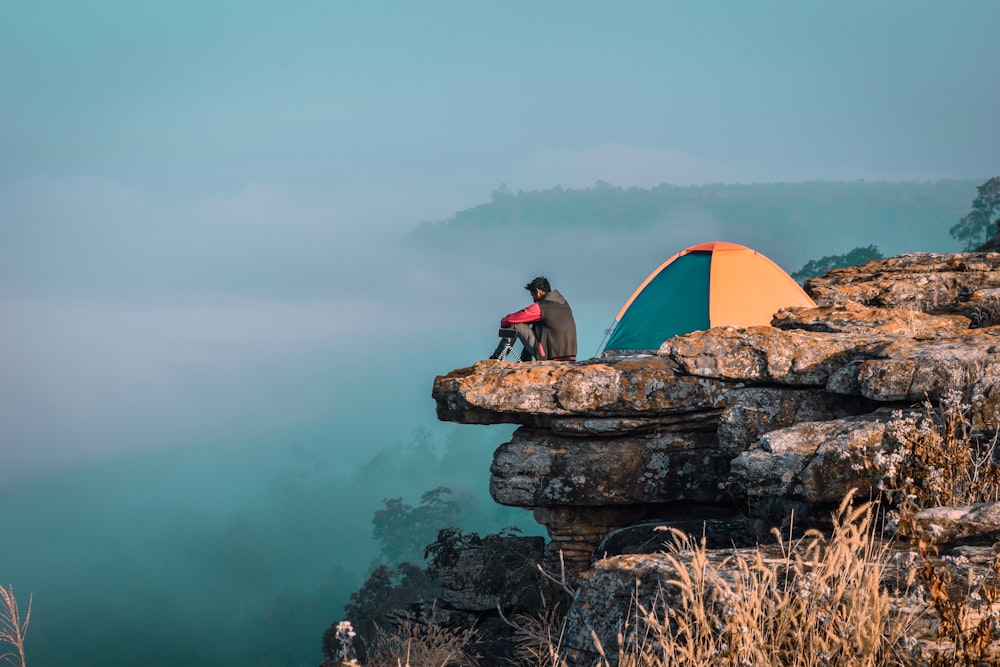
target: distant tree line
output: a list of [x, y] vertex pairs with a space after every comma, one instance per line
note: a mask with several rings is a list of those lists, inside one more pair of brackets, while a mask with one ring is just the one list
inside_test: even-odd
[[811, 260], [796, 272], [790, 274], [792, 278], [801, 283], [810, 278], [822, 276], [832, 269], [860, 265], [870, 261], [883, 258], [882, 254], [874, 244], [864, 247], [858, 247], [845, 254], [825, 256], [817, 260]]
[[[993, 177], [977, 187], [978, 195], [972, 203], [971, 211], [949, 230], [950, 235], [957, 240], [964, 242], [966, 251], [1000, 251], [1000, 177]], [[825, 256], [817, 260], [810, 260], [799, 270], [790, 275], [797, 281], [802, 282], [810, 278], [824, 275], [832, 269], [860, 265], [873, 260], [880, 259], [884, 256], [874, 244], [864, 247], [858, 247], [845, 254]]]
[[958, 240], [965, 242], [967, 250], [1000, 251], [1000, 227], [1000, 177], [992, 177], [977, 188], [978, 196], [972, 203], [972, 210], [950, 229], [951, 235]]
[[504, 184], [492, 192], [489, 202], [465, 209], [442, 221], [421, 223], [412, 234], [417, 239], [439, 239], [445, 236], [478, 234], [484, 231], [517, 231], [527, 228], [536, 229], [646, 229], [664, 220], [694, 209], [705, 211], [727, 225], [751, 226], [756, 230], [784, 230], [830, 221], [833, 215], [844, 224], [860, 219], [877, 219], [886, 224], [906, 224], [906, 218], [924, 214], [937, 217], [941, 225], [967, 204], [970, 185], [967, 181], [906, 182], [898, 183], [861, 181], [847, 182], [818, 181], [797, 183], [717, 184], [683, 187], [664, 184], [651, 188], [619, 187], [599, 181], [589, 188], [569, 189], [558, 186], [542, 190], [512, 192]]

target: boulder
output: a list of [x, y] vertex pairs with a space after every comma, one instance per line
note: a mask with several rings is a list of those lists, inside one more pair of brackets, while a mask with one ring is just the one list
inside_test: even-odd
[[[805, 284], [817, 308], [787, 308], [776, 313], [771, 326], [720, 327], [669, 338], [654, 354], [616, 355], [576, 362], [515, 363], [483, 361], [436, 378], [432, 390], [439, 419], [474, 424], [512, 423], [521, 426], [494, 454], [489, 490], [498, 503], [530, 509], [549, 534], [542, 565], [580, 593], [568, 617], [567, 644], [584, 665], [594, 658], [592, 628], [601, 642], [614, 643], [635, 594], [651, 593], [671, 576], [670, 561], [657, 551], [668, 546], [662, 527], [675, 527], [693, 536], [700, 525], [708, 544], [731, 545], [711, 558], [740, 558], [743, 544], [765, 544], [773, 528], [824, 527], [831, 509], [852, 489], [863, 499], [878, 495], [870, 458], [883, 447], [893, 419], [916, 415], [958, 397], [969, 406], [969, 426], [994, 434], [1000, 423], [1000, 253], [914, 253], [832, 271]], [[1000, 537], [1000, 511], [992, 506], [926, 509], [917, 520], [926, 534], [958, 550]]]
[[979, 289], [1000, 287], [1000, 253], [956, 253], [952, 254], [910, 253], [855, 266], [831, 270], [824, 277], [806, 280], [805, 288], [816, 303], [821, 306], [851, 303], [882, 308], [901, 308], [930, 313], [957, 312], [968, 296]]
[[751, 501], [781, 498], [804, 501], [816, 504], [837, 504], [851, 489], [858, 489], [862, 497], [874, 496], [871, 474], [864, 467], [866, 456], [882, 444], [887, 424], [893, 417], [893, 410], [881, 409], [868, 414], [825, 421], [806, 422], [764, 434], [755, 446], [734, 458], [731, 463], [734, 488], [738, 489]]
[[931, 315], [915, 309], [872, 307], [853, 302], [844, 302], [810, 309], [798, 308], [779, 311], [771, 322], [777, 328], [827, 333], [880, 334], [896, 337], [920, 338], [952, 335], [954, 331], [969, 328], [971, 321], [969, 316], [958, 314]]
[[866, 334], [823, 333], [811, 331], [785, 330], [767, 326], [756, 326], [743, 329], [719, 327], [670, 338], [659, 348], [658, 355], [670, 359], [685, 373], [693, 376], [743, 382], [797, 386], [824, 387], [830, 377], [840, 368], [854, 360], [874, 357], [889, 338]]
[[523, 427], [514, 433], [513, 439], [496, 450], [491, 468], [490, 491], [495, 500], [501, 504], [521, 507], [635, 505], [682, 500], [695, 500], [712, 504], [725, 500], [723, 483], [728, 475], [730, 460], [736, 452], [720, 450], [716, 435], [709, 431], [668, 432], [626, 436], [613, 439], [575, 438]]
[[446, 608], [469, 612], [522, 611], [536, 606], [542, 581], [537, 567], [542, 561], [545, 540], [541, 537], [529, 537], [492, 535], [459, 545], [436, 564], [442, 589], [440, 598]]
[[486, 360], [435, 378], [432, 394], [437, 403], [438, 418], [445, 421], [479, 424], [511, 423], [547, 427], [558, 418], [571, 418], [578, 426], [593, 420], [596, 429], [607, 432], [609, 428], [600, 426], [600, 420], [645, 419], [723, 408], [723, 396], [734, 384], [724, 380], [696, 377], [680, 372], [667, 360], [650, 357], [640, 360], [626, 357], [604, 363], [590, 362], [536, 362], [526, 363]]
[[928, 508], [917, 513], [916, 518], [919, 528], [927, 538], [938, 544], [953, 544], [957, 541], [971, 538], [975, 542], [987, 540], [991, 543], [1000, 538], [1000, 501], [966, 506]]

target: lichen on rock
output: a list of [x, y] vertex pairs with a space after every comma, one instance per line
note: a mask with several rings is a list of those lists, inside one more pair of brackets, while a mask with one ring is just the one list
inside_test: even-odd
[[[771, 326], [713, 328], [666, 339], [655, 355], [617, 356], [574, 362], [513, 363], [486, 361], [435, 378], [433, 392], [439, 419], [476, 424], [510, 423], [520, 425], [510, 441], [497, 447], [491, 472], [490, 492], [500, 504], [529, 508], [548, 531], [547, 566], [565, 566], [571, 578], [622, 576], [608, 586], [627, 589], [634, 570], [621, 560], [612, 569], [595, 550], [614, 531], [649, 522], [745, 518], [759, 536], [762, 525], [789, 526], [793, 510], [801, 528], [813, 517], [823, 518], [852, 488], [865, 498], [878, 494], [868, 455], [878, 450], [894, 417], [957, 392], [968, 407], [972, 427], [995, 433], [1000, 421], [1000, 253], [915, 253], [832, 271], [805, 284], [817, 307], [778, 311]], [[953, 536], [1000, 532], [996, 508], [972, 510], [931, 512], [922, 519]], [[657, 567], [644, 559], [642, 568]]]

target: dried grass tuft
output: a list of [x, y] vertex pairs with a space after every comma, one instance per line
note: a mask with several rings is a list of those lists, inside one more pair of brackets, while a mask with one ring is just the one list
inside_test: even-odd
[[[887, 442], [867, 453], [867, 466], [888, 498], [888, 512], [871, 503], [855, 504], [850, 494], [835, 513], [829, 535], [812, 530], [797, 540], [786, 540], [778, 533], [778, 549], [735, 552], [721, 559], [700, 541], [676, 531], [674, 548], [659, 556], [669, 562], [671, 574], [651, 599], [636, 595], [615, 647], [604, 646], [592, 632], [598, 667], [839, 667], [876, 667], [917, 664], [930, 667], [1000, 665], [1000, 554], [983, 576], [957, 559], [937, 558], [935, 546], [916, 537], [914, 513], [929, 506], [993, 501], [1000, 497], [1000, 454], [996, 439], [974, 432], [959, 394], [926, 403], [923, 413], [899, 414], [889, 426]], [[472, 631], [451, 631], [429, 623], [403, 622], [394, 633], [380, 633], [369, 667], [472, 665], [464, 650], [474, 639]], [[566, 667], [569, 663], [563, 643], [565, 620], [560, 610], [544, 606], [535, 617], [520, 615], [513, 622], [518, 647], [514, 664], [530, 667]], [[881, 535], [887, 523], [913, 539], [905, 599], [894, 599], [885, 584], [897, 563], [892, 542]], [[937, 640], [916, 642], [912, 637], [917, 613], [929, 609], [938, 632]]]
[[680, 535], [677, 550], [665, 555], [677, 575], [663, 584], [661, 599], [639, 607], [648, 631], [640, 643], [626, 647], [618, 665], [708, 665], [731, 666], [781, 665], [799, 667], [847, 665], [865, 667], [895, 664], [906, 634], [906, 619], [893, 615], [888, 594], [881, 586], [883, 571], [890, 560], [889, 547], [875, 536], [874, 505], [851, 506], [846, 498], [836, 515], [830, 539], [813, 530], [794, 543], [781, 543], [782, 558], [768, 559], [759, 548], [752, 557], [732, 556], [715, 566], [704, 544]]
[[515, 651], [516, 664], [538, 667], [561, 667], [566, 664], [561, 655], [565, 625], [562, 621], [563, 613], [558, 607], [548, 604], [547, 598], [543, 597], [541, 607], [536, 615], [520, 614], [514, 616], [510, 623], [514, 629]]
[[24, 645], [31, 614], [32, 596], [29, 594], [28, 608], [22, 621], [18, 605], [12, 586], [5, 588], [0, 585], [0, 642], [9, 645], [10, 649], [0, 656], [0, 660], [21, 667], [26, 667], [26, 662]]
[[369, 652], [370, 657], [365, 664], [366, 667], [439, 667], [474, 667], [475, 663], [465, 651], [478, 638], [475, 630], [446, 627], [433, 623], [433, 611], [425, 617], [413, 620], [400, 620], [392, 630], [377, 629], [374, 646]]

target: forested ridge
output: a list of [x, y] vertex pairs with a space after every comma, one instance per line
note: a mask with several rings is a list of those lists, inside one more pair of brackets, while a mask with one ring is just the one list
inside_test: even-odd
[[957, 180], [890, 182], [860, 180], [849, 182], [817, 181], [794, 183], [721, 184], [681, 187], [664, 184], [651, 188], [619, 187], [600, 182], [587, 189], [550, 188], [543, 190], [513, 192], [502, 186], [492, 193], [488, 202], [459, 211], [445, 220], [423, 223], [412, 233], [413, 240], [438, 243], [481, 237], [482, 233], [521, 235], [571, 231], [638, 231], [674, 224], [681, 226], [701, 225], [714, 237], [706, 240], [727, 240], [771, 248], [797, 243], [803, 254], [794, 258], [799, 262], [834, 251], [843, 252], [857, 246], [876, 245], [887, 254], [916, 250], [939, 251], [958, 250], [956, 241], [949, 237], [949, 229], [966, 214], [976, 192], [977, 180]]
[[797, 224], [810, 219], [823, 220], [833, 212], [858, 218], [868, 218], [875, 214], [886, 220], [900, 220], [921, 209], [929, 215], [943, 212], [965, 212], [978, 184], [973, 180], [943, 180], [931, 182], [816, 181], [799, 183], [719, 184], [683, 187], [664, 184], [652, 188], [620, 187], [601, 182], [587, 189], [568, 189], [557, 186], [549, 189], [511, 192], [504, 185], [492, 192], [489, 202], [459, 211], [444, 221], [423, 223], [415, 232], [417, 236], [489, 228], [498, 225], [514, 225], [558, 227], [603, 226], [610, 224], [627, 228], [642, 228], [668, 217], [693, 209], [709, 210], [724, 219], [770, 225]]

